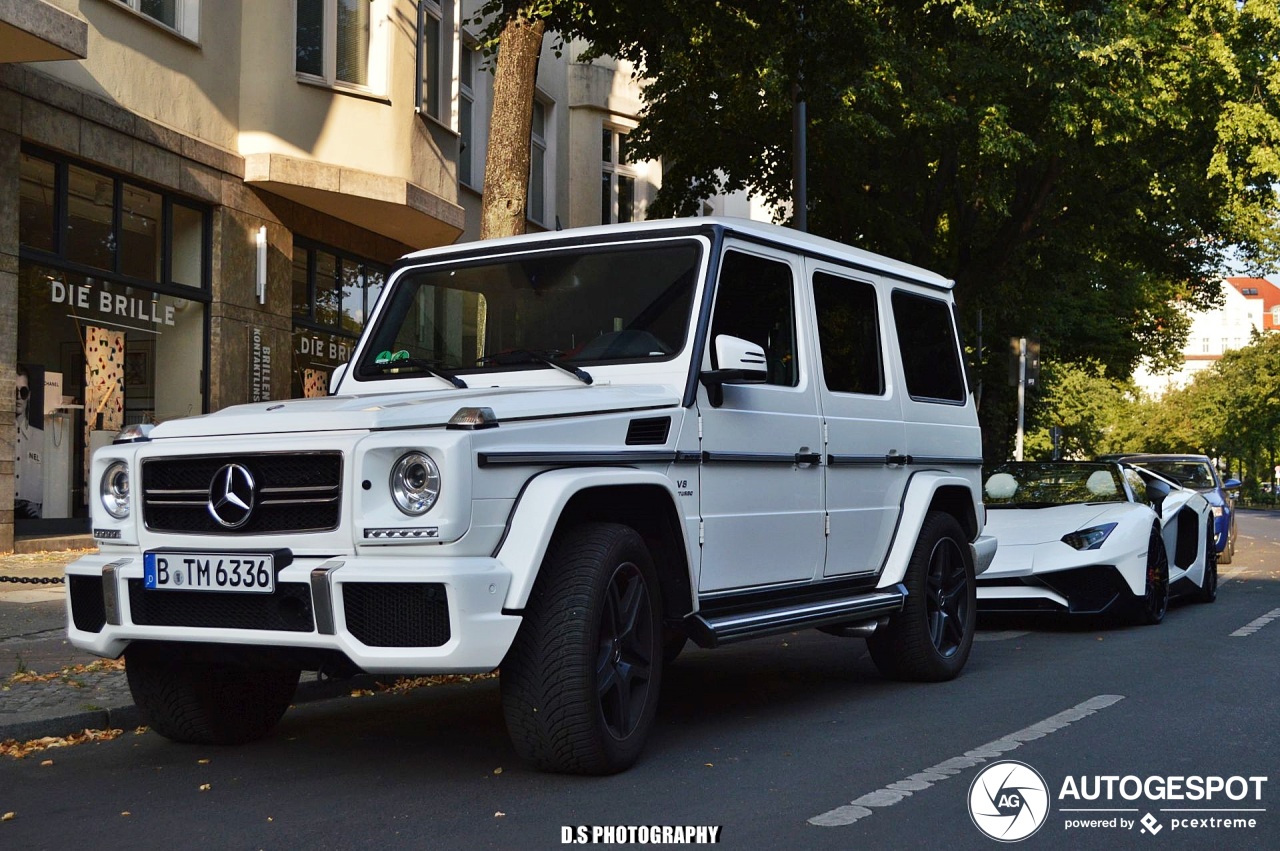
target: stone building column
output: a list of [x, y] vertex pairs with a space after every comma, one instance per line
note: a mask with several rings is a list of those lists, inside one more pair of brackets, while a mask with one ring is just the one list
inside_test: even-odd
[[0, 553], [12, 551], [14, 542], [14, 514], [15, 386], [17, 347], [17, 305], [19, 234], [20, 139], [17, 133], [20, 123], [20, 100], [13, 92], [0, 87], [0, 214]]

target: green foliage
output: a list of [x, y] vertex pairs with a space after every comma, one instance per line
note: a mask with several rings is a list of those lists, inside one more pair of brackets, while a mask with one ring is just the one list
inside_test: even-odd
[[1109, 377], [1105, 367], [1095, 359], [1080, 364], [1062, 363], [1046, 365], [1041, 372], [1043, 391], [1028, 412], [1028, 423], [1024, 443], [1024, 457], [1028, 460], [1045, 460], [1053, 457], [1053, 444], [1050, 429], [1055, 426], [1063, 430], [1059, 445], [1060, 457], [1071, 459], [1087, 459], [1114, 449], [1115, 428], [1133, 397], [1133, 389], [1130, 384]]
[[1280, 181], [1280, 10], [1274, 0], [848, 0], [837, 3], [681, 0], [618, 0], [605, 4], [541, 0], [531, 6], [562, 34], [591, 41], [589, 55], [606, 53], [632, 60], [646, 79], [645, 111], [632, 143], [640, 157], [663, 159], [664, 182], [652, 215], [690, 212], [708, 194], [747, 188], [780, 205], [791, 198], [791, 96], [798, 85], [809, 107], [810, 230], [937, 270], [953, 277], [971, 343], [981, 317], [985, 349], [977, 358], [984, 389], [981, 412], [989, 459], [1008, 456], [1016, 404], [1005, 380], [1004, 345], [1010, 336], [1039, 335], [1046, 363], [1077, 364], [1088, 374], [1127, 377], [1142, 356], [1171, 363], [1185, 338], [1188, 321], [1176, 304], [1214, 305], [1218, 271], [1231, 245], [1258, 266], [1280, 258], [1275, 185]]

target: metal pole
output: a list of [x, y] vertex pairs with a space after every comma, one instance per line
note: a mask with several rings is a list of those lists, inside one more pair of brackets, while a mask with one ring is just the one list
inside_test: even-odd
[[793, 86], [793, 227], [802, 232], [807, 232], [807, 106], [803, 95], [801, 75]]
[[1024, 450], [1024, 432], [1027, 344], [1026, 338], [1019, 338], [1019, 365], [1018, 388], [1017, 432], [1016, 437], [1015, 460], [1022, 461]]

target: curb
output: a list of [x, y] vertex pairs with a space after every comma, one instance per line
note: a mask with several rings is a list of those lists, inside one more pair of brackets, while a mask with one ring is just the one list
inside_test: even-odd
[[[63, 737], [79, 733], [87, 729], [129, 729], [144, 726], [148, 723], [140, 709], [135, 704], [99, 710], [83, 711], [6, 724], [0, 723], [0, 742], [11, 740], [22, 742], [49, 737]], [[378, 682], [386, 680], [386, 675], [361, 674], [347, 679], [312, 680], [300, 682], [292, 703], [301, 704], [347, 696], [351, 691], [359, 689], [375, 689]]]

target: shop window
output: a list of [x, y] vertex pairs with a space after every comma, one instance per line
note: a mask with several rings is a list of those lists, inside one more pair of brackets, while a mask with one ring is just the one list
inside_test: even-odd
[[385, 284], [386, 267], [327, 247], [296, 239], [293, 262], [294, 345], [292, 375], [292, 393], [294, 397], [325, 395], [329, 375], [336, 366], [349, 360], [357, 339], [377, 303]]
[[20, 193], [19, 208], [21, 241], [24, 246], [47, 252], [55, 252], [56, 169], [54, 163], [23, 153], [20, 162]]
[[296, 0], [295, 69], [300, 76], [313, 78], [328, 85], [344, 85], [377, 90], [384, 65], [379, 39], [375, 34], [378, 17], [375, 13], [381, 0]]
[[114, 226], [115, 182], [112, 178], [72, 165], [68, 170], [69, 185], [68, 196], [67, 255], [70, 261], [110, 272], [115, 269], [116, 243]]
[[17, 495], [21, 521], [53, 521], [87, 517], [90, 492], [85, 486], [91, 450], [110, 442], [121, 427], [133, 423], [153, 423], [204, 412], [205, 304], [192, 299], [114, 282], [101, 276], [81, 274], [24, 259], [19, 266], [17, 360], [31, 390], [28, 408], [21, 412], [24, 443], [30, 448]]
[[121, 278], [123, 283], [173, 285], [201, 289], [205, 287], [208, 246], [208, 213], [186, 200], [76, 164], [24, 151], [21, 162], [19, 239], [23, 249], [75, 267], [100, 270], [105, 276]]
[[162, 241], [162, 196], [158, 193], [149, 191], [130, 184], [124, 184], [121, 203], [121, 216], [120, 273], [151, 282], [159, 281], [161, 275]]

